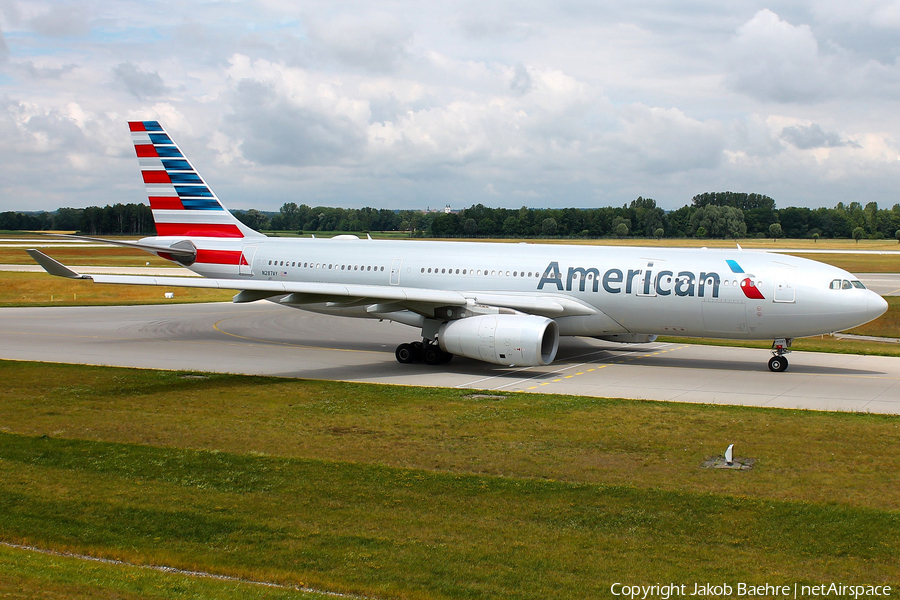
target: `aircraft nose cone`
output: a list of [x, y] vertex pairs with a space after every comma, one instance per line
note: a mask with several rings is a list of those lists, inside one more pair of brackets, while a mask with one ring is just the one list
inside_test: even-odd
[[869, 320], [873, 320], [881, 316], [887, 311], [888, 305], [887, 301], [883, 297], [873, 292], [869, 294], [867, 304], [867, 315]]

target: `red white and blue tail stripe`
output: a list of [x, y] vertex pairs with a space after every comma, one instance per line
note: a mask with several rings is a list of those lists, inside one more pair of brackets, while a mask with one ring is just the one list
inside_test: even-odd
[[226, 209], [160, 124], [156, 121], [129, 121], [129, 127], [149, 199], [158, 237], [184, 237], [229, 238], [262, 237], [262, 235], [243, 225]]

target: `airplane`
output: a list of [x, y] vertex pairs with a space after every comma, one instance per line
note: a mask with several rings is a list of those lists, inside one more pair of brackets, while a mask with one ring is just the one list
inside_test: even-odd
[[142, 249], [193, 271], [204, 278], [80, 274], [33, 248], [27, 251], [49, 274], [99, 283], [235, 289], [234, 303], [268, 300], [287, 307], [328, 314], [395, 321], [419, 329], [421, 340], [399, 345], [394, 353], [398, 362], [440, 365], [457, 355], [508, 367], [548, 365], [555, 360], [561, 336], [582, 336], [623, 343], [648, 343], [660, 335], [774, 341], [768, 367], [773, 373], [787, 370], [792, 339], [849, 329], [875, 319], [887, 311], [887, 302], [845, 270], [807, 259], [777, 254], [737, 250], [388, 240], [361, 239], [351, 234], [327, 238], [272, 238], [246, 227], [226, 208], [158, 121], [128, 122], [158, 235], [136, 241], [100, 240], [111, 244]]

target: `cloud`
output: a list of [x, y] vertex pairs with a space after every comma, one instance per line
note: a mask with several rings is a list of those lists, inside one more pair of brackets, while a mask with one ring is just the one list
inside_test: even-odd
[[896, 57], [897, 4], [871, 0], [854, 3], [824, 0], [822, 5], [692, 3], [657, 3], [652, 11], [629, 3], [427, 3], [412, 9], [404, 2], [334, 4], [312, 0], [301, 7], [286, 0], [198, 3], [83, 3], [71, 1], [0, 2], [0, 121], [0, 201], [4, 209], [53, 208], [60, 197], [67, 204], [98, 204], [142, 197], [124, 122], [128, 118], [160, 118], [213, 182], [237, 207], [273, 209], [296, 198], [328, 205], [411, 207], [475, 203], [521, 205], [521, 189], [533, 194], [533, 206], [617, 204], [648, 195], [667, 208], [682, 206], [693, 195], [713, 188], [768, 192], [783, 206], [799, 203], [832, 205], [849, 193], [893, 205], [900, 168], [900, 116], [894, 108], [900, 89], [900, 64]]
[[703, 121], [691, 118], [678, 109], [667, 109], [636, 104], [621, 109], [621, 132], [610, 136], [608, 147], [611, 160], [624, 167], [659, 173], [668, 173], [699, 169], [713, 169], [723, 161], [726, 144], [724, 126], [715, 120]]
[[37, 33], [51, 37], [84, 36], [88, 34], [90, 30], [85, 13], [86, 5], [72, 3], [67, 5], [55, 4], [48, 11], [30, 19], [29, 24]]
[[522, 63], [518, 63], [515, 68], [515, 72], [512, 80], [510, 83], [510, 88], [516, 95], [524, 95], [531, 91], [533, 84], [532, 80], [526, 68]]
[[117, 64], [113, 70], [114, 79], [134, 96], [139, 99], [151, 98], [167, 93], [167, 88], [158, 72], [151, 72], [142, 70], [136, 65], [130, 62]]
[[809, 102], [822, 101], [832, 95], [829, 59], [820, 54], [818, 43], [809, 25], [795, 26], [779, 18], [777, 14], [767, 9], [762, 9], [750, 20], [738, 28], [730, 44], [730, 59], [728, 80], [734, 89], [761, 100], [780, 102]]
[[349, 66], [362, 68], [381, 73], [392, 72], [406, 59], [408, 46], [412, 39], [412, 31], [393, 17], [377, 14], [362, 18], [355, 16], [344, 16], [326, 21], [312, 21], [307, 35], [319, 52]]
[[505, 10], [500, 3], [481, 3], [477, 6], [471, 5], [465, 6], [456, 17], [456, 26], [463, 35], [471, 40], [493, 42], [500, 40], [525, 40], [537, 34], [541, 26], [536, 22], [529, 22], [527, 18], [523, 18], [521, 11], [528, 8], [517, 3], [512, 10]]
[[807, 126], [799, 125], [784, 127], [781, 133], [782, 139], [799, 149], [805, 150], [819, 148], [831, 148], [847, 146], [859, 147], [858, 143], [848, 140], [842, 140], [839, 134], [832, 132], [825, 132], [820, 125], [816, 124], [806, 125]]
[[21, 18], [18, 3], [14, 0], [0, 0], [0, 13], [2, 13], [7, 23], [15, 26], [19, 24]]
[[6, 43], [3, 33], [2, 29], [0, 29], [0, 63], [4, 62], [8, 59], [9, 55], [9, 49]]
[[251, 80], [243, 80], [238, 85], [233, 105], [234, 113], [227, 118], [228, 125], [242, 138], [240, 146], [245, 158], [266, 165], [283, 165], [300, 166], [331, 165], [359, 155], [365, 143], [365, 133], [358, 125], [344, 115], [336, 114], [325, 114], [311, 107], [296, 103], [280, 95], [274, 86]]
[[31, 79], [59, 79], [78, 68], [77, 64], [66, 64], [59, 67], [42, 67], [36, 66], [31, 60], [19, 62], [17, 66], [28, 75]]

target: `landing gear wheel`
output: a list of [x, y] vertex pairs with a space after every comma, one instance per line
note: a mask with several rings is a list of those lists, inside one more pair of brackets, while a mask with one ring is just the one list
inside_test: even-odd
[[431, 365], [435, 365], [444, 364], [448, 362], [453, 358], [453, 354], [445, 352], [436, 345], [432, 344], [428, 344], [424, 349], [423, 359], [426, 364]]
[[423, 356], [423, 360], [426, 364], [431, 365], [436, 365], [441, 363], [442, 355], [442, 351], [437, 347], [433, 345], [429, 345], [424, 348]]
[[782, 372], [786, 370], [788, 366], [788, 360], [783, 356], [773, 356], [768, 363], [768, 367], [770, 371], [775, 372]]
[[402, 364], [408, 364], [414, 362], [415, 350], [412, 344], [405, 343], [398, 346], [395, 351], [395, 356], [398, 362]]
[[412, 349], [413, 362], [422, 362], [424, 356], [425, 344], [422, 342], [412, 342], [410, 345]]

